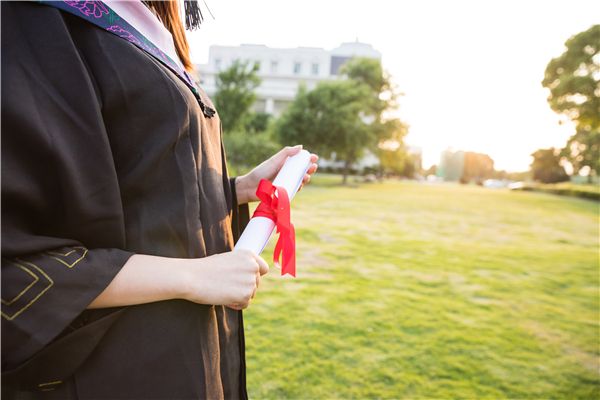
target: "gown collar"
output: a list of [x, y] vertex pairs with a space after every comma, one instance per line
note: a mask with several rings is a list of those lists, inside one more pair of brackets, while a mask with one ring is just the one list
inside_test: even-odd
[[[155, 58], [179, 77], [185, 83], [195, 96], [204, 115], [208, 118], [214, 117], [216, 111], [209, 106], [202, 96], [193, 78], [183, 67], [181, 62], [174, 51], [173, 40], [165, 35], [161, 28], [155, 24], [163, 24], [139, 1], [132, 2], [132, 6], [127, 6], [126, 1], [73, 0], [55, 1], [39, 0], [39, 3], [60, 9], [85, 20], [131, 43]], [[112, 8], [116, 5], [119, 10], [123, 15]]]
[[180, 66], [181, 69], [184, 69], [182, 64], [176, 52], [172, 36], [155, 14], [139, 0], [131, 1], [125, 1], [105, 0], [104, 3], [110, 7], [115, 13], [128, 22]]

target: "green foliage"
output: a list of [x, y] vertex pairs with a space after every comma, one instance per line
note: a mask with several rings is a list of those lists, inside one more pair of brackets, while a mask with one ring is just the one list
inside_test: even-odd
[[380, 93], [390, 86], [389, 81], [384, 75], [380, 61], [376, 59], [366, 58], [352, 58], [341, 67], [340, 74], [346, 76], [354, 81], [366, 84], [375, 93]]
[[403, 148], [399, 147], [396, 149], [379, 149], [378, 153], [378, 157], [380, 162], [380, 169], [383, 174], [400, 175], [404, 172], [406, 163], [407, 154]]
[[259, 67], [257, 63], [251, 65], [247, 62], [241, 62], [236, 60], [231, 66], [217, 75], [216, 85], [217, 90], [214, 96], [215, 105], [219, 113], [221, 119], [223, 131], [228, 133], [241, 128], [249, 116], [251, 107], [257, 98], [253, 91], [260, 83], [260, 79], [257, 74]]
[[250, 134], [244, 132], [232, 132], [223, 137], [228, 162], [237, 170], [253, 167], [259, 164], [270, 157], [277, 152], [280, 148], [269, 132], [265, 132]]
[[549, 103], [552, 109], [558, 113], [564, 114], [576, 123], [576, 133], [568, 141], [563, 153], [573, 165], [576, 173], [586, 165], [596, 174], [600, 174], [600, 25], [594, 25], [589, 29], [572, 37], [565, 43], [566, 51], [560, 56], [551, 60], [546, 68], [545, 75], [542, 85], [550, 90]]
[[491, 178], [498, 179], [505, 179], [513, 181], [527, 181], [531, 180], [531, 171], [512, 172], [508, 172], [504, 170], [495, 170]]
[[408, 133], [408, 126], [398, 119], [394, 118], [384, 118], [384, 113], [395, 109], [397, 106], [396, 100], [399, 95], [391, 83], [390, 78], [383, 71], [380, 61], [375, 59], [357, 57], [351, 59], [341, 67], [340, 73], [351, 81], [368, 87], [370, 92], [363, 100], [362, 108], [360, 113], [361, 119], [369, 125], [369, 129], [374, 137], [376, 145], [388, 140], [397, 142], [403, 148], [402, 144], [404, 136]]
[[540, 149], [532, 154], [533, 162], [531, 165], [533, 180], [539, 181], [543, 183], [553, 183], [565, 181], [569, 179], [564, 169], [560, 164], [560, 151], [553, 148], [547, 149]]
[[297, 95], [295, 100], [282, 115], [275, 126], [280, 142], [285, 143], [302, 143], [308, 148], [327, 158], [332, 158], [334, 154], [336, 159], [345, 161], [348, 168], [352, 162], [357, 161], [366, 147], [371, 147], [376, 143], [376, 139], [366, 124], [362, 120], [360, 114], [364, 109], [364, 101], [370, 94], [369, 89], [364, 85], [357, 84], [349, 80], [320, 82], [315, 89], [309, 92], [301, 89]]
[[595, 172], [596, 176], [600, 175], [600, 128], [593, 129], [586, 127], [582, 128], [578, 127], [576, 133], [570, 137], [565, 148], [560, 152], [570, 161], [574, 168], [575, 173], [579, 172], [584, 167], [588, 166], [591, 170], [588, 176], [590, 181]]
[[[370, 88], [372, 94], [368, 98], [368, 103], [370, 110], [374, 116], [380, 117], [382, 112], [388, 109], [395, 107], [395, 101], [398, 95], [394, 91], [389, 78], [383, 71], [380, 61], [375, 59], [357, 57], [351, 59], [342, 66], [340, 70], [340, 74], [355, 82], [363, 84]], [[386, 95], [387, 99], [381, 99], [382, 94]]]
[[270, 121], [272, 116], [263, 112], [257, 112], [255, 113], [251, 113], [247, 119], [244, 127], [246, 132], [251, 133], [259, 133], [264, 132], [268, 130]]
[[415, 166], [417, 162], [414, 155], [409, 154], [403, 146], [400, 146], [395, 149], [380, 148], [377, 153], [380, 163], [380, 172], [386, 175], [401, 176], [409, 178], [413, 178], [415, 174], [419, 172]]
[[279, 146], [268, 130], [270, 116], [264, 113], [251, 113], [251, 108], [256, 99], [254, 89], [261, 83], [257, 74], [259, 66], [256, 62], [251, 65], [247, 62], [235, 61], [229, 68], [219, 73], [217, 80], [217, 92], [214, 97], [216, 106], [221, 118], [224, 133], [223, 137], [229, 164], [233, 171], [241, 172], [258, 164], [271, 156], [279, 150]]
[[528, 184], [514, 190], [531, 191], [535, 191], [565, 196], [576, 197], [600, 201], [600, 186], [596, 185], [588, 185], [568, 183], [559, 183], [555, 184]]
[[360, 159], [365, 149], [369, 149], [376, 153], [378, 144], [386, 140], [394, 140], [400, 143], [407, 132], [407, 126], [397, 119], [384, 119], [383, 114], [394, 107], [396, 95], [393, 91], [388, 78], [384, 75], [379, 60], [360, 58], [351, 59], [340, 71], [348, 79], [336, 81], [319, 83], [314, 90], [308, 92], [304, 89], [299, 90], [295, 100], [279, 119], [275, 129], [280, 141], [284, 143], [302, 143], [326, 158], [333, 158], [344, 162], [344, 182], [352, 164]]
[[[354, 187], [332, 186], [337, 177], [317, 176], [294, 200], [293, 217], [297, 234], [298, 277], [280, 277], [276, 267], [264, 277], [255, 300], [245, 314], [249, 398], [262, 399], [592, 399], [600, 397], [598, 337], [600, 309], [598, 263], [598, 204], [593, 202], [536, 193], [486, 189], [477, 186], [433, 185], [389, 181]], [[262, 256], [270, 259], [274, 240]]]

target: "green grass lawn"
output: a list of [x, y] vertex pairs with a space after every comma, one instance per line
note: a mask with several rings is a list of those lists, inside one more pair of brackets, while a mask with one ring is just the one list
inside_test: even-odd
[[[262, 282], [260, 293], [245, 314], [249, 397], [256, 399], [391, 398], [536, 398], [598, 399], [600, 395], [599, 202], [530, 192], [514, 192], [469, 186], [390, 182], [344, 187], [335, 185], [340, 177], [320, 176], [294, 200], [293, 217], [297, 230], [298, 277], [281, 277], [275, 268]], [[272, 244], [263, 255], [268, 261], [272, 256]]]

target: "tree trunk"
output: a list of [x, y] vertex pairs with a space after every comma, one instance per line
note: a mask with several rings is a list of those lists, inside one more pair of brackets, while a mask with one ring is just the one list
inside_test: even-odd
[[349, 172], [350, 167], [350, 163], [349, 161], [345, 161], [344, 164], [342, 182], [342, 184], [345, 185], [347, 184], [347, 179]]

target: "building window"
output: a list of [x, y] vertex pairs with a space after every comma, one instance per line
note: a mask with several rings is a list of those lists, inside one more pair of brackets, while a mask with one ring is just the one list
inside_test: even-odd
[[330, 71], [330, 75], [338, 75], [340, 67], [346, 62], [351, 59], [349, 58], [351, 57], [339, 56], [332, 56], [331, 58]]
[[278, 62], [276, 61], [271, 61], [271, 73], [276, 74], [277, 72], [278, 66]]
[[295, 75], [299, 75], [301, 72], [301, 63], [299, 62], [295, 62], [294, 65], [293, 71]]
[[222, 63], [221, 59], [215, 59], [215, 67], [218, 72], [221, 68], [221, 61]]
[[313, 63], [312, 66], [312, 75], [319, 75], [319, 64], [317, 63]]

